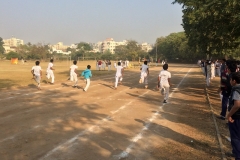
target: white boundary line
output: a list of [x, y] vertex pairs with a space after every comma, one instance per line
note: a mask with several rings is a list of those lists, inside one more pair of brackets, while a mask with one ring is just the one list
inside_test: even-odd
[[[139, 133], [134, 137], [131, 139], [132, 143], [122, 152], [118, 155], [114, 155], [113, 157], [117, 159], [120, 159], [127, 158], [129, 154], [132, 150], [132, 149], [135, 145], [135, 143], [139, 140], [143, 138], [143, 136], [142, 136], [144, 131], [148, 129], [151, 123], [152, 122], [154, 121], [159, 113], [159, 111], [155, 112], [157, 113], [152, 114], [152, 115], [149, 119], [150, 122], [145, 124], [143, 128], [141, 129], [140, 133]], [[184, 80], [191, 70], [190, 68], [189, 70], [185, 75], [181, 81], [179, 83], [176, 88], [177, 90], [178, 88], [182, 83], [183, 81]], [[169, 96], [170, 98], [176, 90], [173, 90]], [[162, 107], [161, 105], [160, 108], [161, 110], [164, 105], [165, 105], [164, 103]]]
[[[55, 152], [59, 150], [62, 150], [70, 147], [75, 144], [71, 144], [76, 140], [81, 136], [82, 136], [88, 132], [94, 131], [92, 130], [96, 127], [99, 127], [103, 122], [107, 121], [113, 117], [109, 116], [108, 116], [104, 118], [98, 123], [99, 124], [93, 125], [87, 129], [84, 130], [72, 138], [61, 144], [50, 151], [44, 156], [38, 160], [42, 160], [48, 157], [54, 153]], [[118, 109], [116, 110], [111, 112], [112, 114], [113, 115], [121, 110], [123, 110], [125, 108], [137, 99], [136, 97], [135, 99], [134, 99], [126, 104], [122, 106]], [[148, 93], [149, 92], [151, 91], [149, 90], [144, 93], [138, 96], [139, 97], [140, 97]]]

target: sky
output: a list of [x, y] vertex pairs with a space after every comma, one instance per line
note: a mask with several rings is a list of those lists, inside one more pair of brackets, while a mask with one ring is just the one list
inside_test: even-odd
[[168, 35], [171, 33], [183, 31], [182, 22], [182, 9], [180, 5], [170, 3], [174, 0], [0, 0], [0, 37], [4, 39], [8, 39], [13, 37], [24, 40], [24, 44], [29, 42], [33, 44], [41, 43], [48, 44], [55, 44], [58, 42], [63, 42], [63, 44], [68, 45], [75, 43], [85, 42], [96, 43], [100, 41], [103, 41], [107, 38], [112, 38], [116, 41], [130, 40], [134, 40], [140, 43], [146, 42], [151, 44], [155, 43], [157, 38]]

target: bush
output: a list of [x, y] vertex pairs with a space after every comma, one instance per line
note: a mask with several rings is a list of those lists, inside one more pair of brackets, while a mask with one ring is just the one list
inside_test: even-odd
[[6, 56], [6, 57], [9, 61], [11, 58], [19, 58], [19, 57], [18, 53], [14, 52], [10, 51], [12, 52], [9, 52]]

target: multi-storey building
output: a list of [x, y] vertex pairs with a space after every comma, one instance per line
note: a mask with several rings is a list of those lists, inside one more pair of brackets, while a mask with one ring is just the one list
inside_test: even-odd
[[103, 41], [100, 48], [101, 48], [100, 51], [103, 52], [107, 51], [107, 50], [111, 52], [113, 55], [115, 52], [116, 45], [117, 46], [122, 45], [126, 45], [127, 43], [127, 41], [125, 40], [121, 42], [116, 42], [112, 39], [114, 38], [108, 38], [104, 41]]
[[23, 45], [24, 43], [24, 41], [20, 39], [14, 38], [15, 37], [8, 39], [3, 39], [4, 45], [3, 43], [4, 50], [5, 48], [5, 53], [7, 53], [11, 51], [16, 51], [16, 47], [20, 45]]
[[146, 52], [148, 52], [152, 50], [153, 49], [152, 45], [151, 45], [147, 43], [143, 43], [140, 45], [142, 50]]

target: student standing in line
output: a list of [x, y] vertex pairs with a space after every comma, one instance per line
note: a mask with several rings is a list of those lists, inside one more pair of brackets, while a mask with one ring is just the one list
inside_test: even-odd
[[158, 77], [158, 83], [160, 83], [160, 89], [163, 96], [164, 94], [164, 99], [163, 103], [167, 103], [167, 101], [169, 97], [169, 89], [171, 85], [170, 78], [171, 80], [171, 74], [168, 70], [167, 72], [168, 68], [168, 64], [164, 64], [163, 66], [163, 70], [161, 71], [160, 72], [160, 73]]
[[219, 117], [216, 117], [222, 120], [225, 120], [225, 118], [227, 111], [229, 101], [229, 97], [231, 93], [232, 87], [230, 81], [233, 73], [236, 72], [237, 68], [237, 65], [233, 62], [229, 62], [228, 60], [228, 63], [226, 65], [225, 70], [222, 70], [220, 78], [220, 88], [218, 90], [219, 94], [220, 92], [222, 96], [221, 103], [221, 112]]
[[50, 79], [51, 76], [51, 84], [54, 84], [54, 79], [55, 81], [54, 77], [55, 79], [54, 75], [53, 70], [55, 70], [53, 67], [53, 61], [55, 60], [51, 59], [49, 65], [48, 63], [47, 72], [47, 79]]
[[231, 142], [232, 148], [232, 152], [235, 157], [235, 160], [240, 160], [240, 72], [236, 72], [232, 74], [230, 82], [232, 86], [232, 89], [229, 100], [229, 109], [228, 107], [229, 112], [227, 116], [229, 127]]
[[118, 66], [116, 67], [114, 68], [116, 68], [115, 83], [114, 89], [117, 89], [118, 81], [120, 81], [120, 84], [122, 82], [123, 78], [123, 73], [124, 69], [121, 65], [121, 62], [118, 62]]
[[87, 69], [82, 72], [81, 75], [82, 76], [84, 76], [84, 79], [86, 83], [86, 84], [85, 88], [82, 90], [86, 92], [88, 89], [90, 85], [90, 77], [92, 77], [92, 74], [90, 68], [91, 70], [91, 66], [89, 65], [87, 65]]
[[37, 87], [40, 91], [41, 90], [40, 85], [40, 83], [42, 75], [42, 70], [40, 66], [39, 67], [40, 63], [41, 62], [37, 61], [35, 62], [35, 66], [33, 66], [31, 72], [33, 76], [33, 79], [38, 83]]
[[73, 65], [71, 65], [69, 70], [70, 72], [70, 80], [74, 82], [74, 83], [73, 87], [77, 87], [78, 79], [77, 74], [77, 70], [78, 66], [77, 65], [76, 66], [77, 62], [75, 59], [73, 62]]
[[148, 80], [149, 72], [149, 68], [147, 64], [147, 61], [144, 61], [144, 64], [141, 66], [140, 71], [141, 69], [140, 81], [138, 82], [143, 83], [145, 84], [145, 88], [148, 88]]
[[205, 71], [206, 75], [206, 82], [207, 86], [210, 86], [211, 82], [211, 61], [209, 60], [207, 60], [205, 68], [206, 68], [206, 73]]

